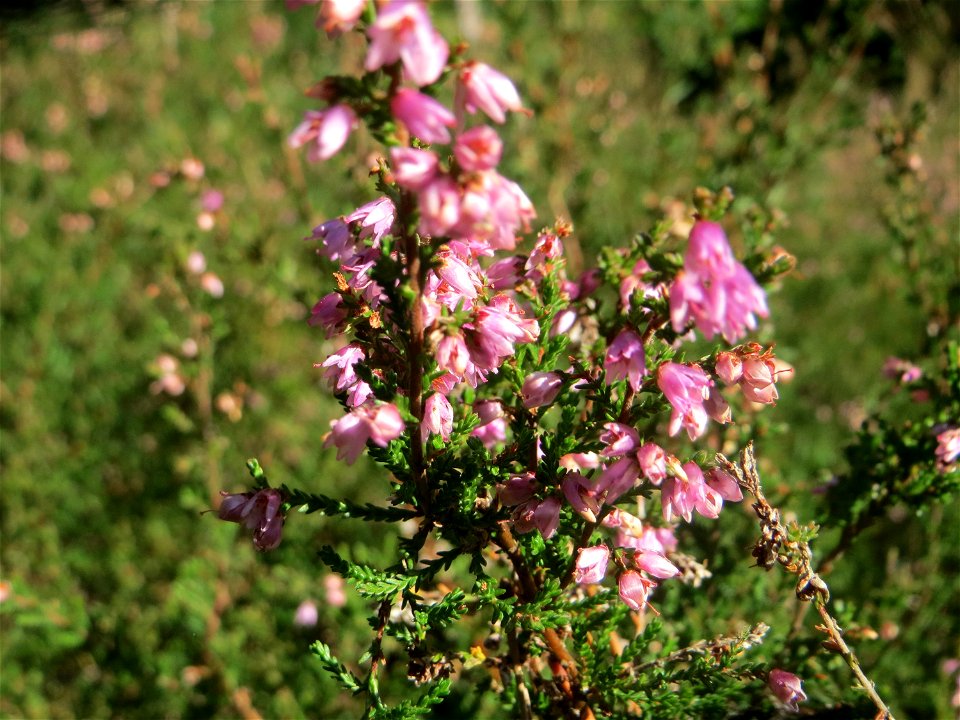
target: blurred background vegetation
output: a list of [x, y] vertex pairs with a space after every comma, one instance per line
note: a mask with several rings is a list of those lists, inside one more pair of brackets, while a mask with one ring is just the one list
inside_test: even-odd
[[[319, 443], [338, 410], [312, 366], [332, 350], [305, 322], [309, 307], [331, 286], [329, 270], [302, 240], [319, 221], [347, 212], [373, 196], [361, 160], [376, 147], [361, 132], [335, 160], [313, 167], [285, 147], [285, 137], [312, 103], [302, 92], [326, 74], [359, 68], [364, 44], [353, 36], [333, 44], [315, 31], [311, 8], [288, 14], [280, 2], [91, 2], [2, 10], [2, 209], [2, 364], [0, 421], [2, 480], [2, 717], [354, 717], [358, 710], [321, 674], [305, 648], [320, 637], [343, 658], [357, 658], [367, 643], [366, 605], [350, 594], [344, 608], [327, 602], [316, 547], [331, 543], [358, 560], [384, 565], [396, 539], [344, 520], [292, 517], [279, 550], [260, 556], [235, 527], [205, 513], [221, 491], [246, 487], [244, 460], [257, 455], [273, 479], [317, 492], [375, 501], [387, 488], [370, 466], [343, 467]], [[955, 2], [743, 2], [465, 3], [436, 5], [437, 25], [514, 78], [534, 116], [510, 120], [503, 173], [523, 183], [545, 224], [558, 215], [573, 218], [577, 240], [567, 251], [573, 268], [583, 268], [602, 245], [620, 245], [665, 216], [682, 232], [694, 188], [731, 186], [737, 197], [730, 237], [742, 244], [740, 227], [770, 229], [798, 266], [771, 296], [772, 320], [762, 333], [798, 371], [777, 405], [758, 418], [758, 446], [772, 495], [805, 521], [824, 515], [822, 496], [811, 492], [844, 469], [843, 448], [880, 403], [917, 413], [880, 373], [886, 357], [931, 358], [955, 311], [958, 277], [960, 13]], [[958, 655], [958, 511], [955, 503], [922, 514], [895, 509], [866, 531], [829, 577], [868, 671], [902, 717], [950, 717], [955, 678], [941, 664]], [[677, 587], [657, 605], [666, 614], [693, 619], [700, 637], [761, 620], [773, 625], [772, 648], [789, 636], [789, 660], [799, 663], [818, 643], [813, 631], [794, 632], [790, 582], [748, 568], [752, 523], [744, 512], [710, 525], [698, 523], [684, 550], [707, 556], [723, 581], [704, 592]], [[804, 674], [814, 707], [852, 684], [844, 668]], [[295, 610], [305, 598], [317, 601], [320, 622], [306, 629], [293, 624]]]

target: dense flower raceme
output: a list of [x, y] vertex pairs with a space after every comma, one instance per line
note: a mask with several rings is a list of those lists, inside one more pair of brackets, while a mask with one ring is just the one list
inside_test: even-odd
[[[339, 265], [336, 290], [318, 301], [309, 320], [332, 338], [352, 331], [356, 338], [318, 364], [331, 387], [343, 397], [349, 412], [333, 423], [324, 443], [350, 464], [356, 460], [370, 442], [383, 447], [409, 429], [396, 404], [357, 375], [359, 363], [376, 379], [407, 372], [401, 362], [408, 319], [392, 302], [393, 288], [407, 282], [406, 248], [398, 239], [413, 226], [430, 252], [418, 296], [429, 380], [420, 417], [413, 420], [421, 442], [450, 443], [455, 420], [473, 412], [479, 420], [470, 433], [491, 450], [508, 442], [511, 417], [544, 415], [555, 402], [579, 402], [581, 376], [571, 376], [572, 369], [544, 367], [524, 370], [515, 400], [480, 394], [523, 345], [562, 335], [577, 338], [586, 303], [602, 283], [599, 271], [587, 271], [578, 282], [565, 279], [562, 246], [570, 227], [560, 224], [539, 234], [530, 254], [496, 258], [497, 251], [515, 251], [519, 232], [529, 232], [535, 209], [520, 187], [497, 172], [504, 144], [490, 125], [467, 126], [468, 116], [481, 112], [496, 124], [523, 108], [514, 84], [505, 76], [483, 63], [460, 59], [448, 77], [456, 84], [452, 111], [427, 86], [441, 79], [450, 50], [431, 25], [423, 2], [396, 0], [379, 5], [375, 21], [363, 28], [355, 2], [324, 3], [320, 15], [324, 29], [332, 35], [360, 24], [371, 44], [363, 67], [369, 72], [399, 66], [382, 107], [396, 122], [399, 142], [378, 165], [384, 196], [315, 228], [311, 237], [324, 257]], [[764, 292], [733, 255], [721, 226], [701, 219], [692, 227], [683, 270], [671, 280], [655, 273], [646, 259], [621, 255], [630, 269], [614, 288], [625, 316], [638, 293], [651, 302], [669, 302], [670, 317], [656, 320], [647, 306], [614, 329], [600, 357], [590, 358], [615, 394], [623, 380], [634, 394], [661, 392], [672, 408], [667, 430], [672, 437], [683, 429], [692, 441], [705, 434], [709, 420], [731, 422], [731, 410], [713, 376], [726, 385], [737, 384], [748, 401], [771, 405], [777, 398], [776, 380], [782, 372], [771, 352], [750, 344], [719, 353], [715, 360], [683, 363], [662, 359], [653, 341], [656, 328], [668, 321], [681, 333], [691, 322], [707, 336], [737, 340], [767, 313]], [[716, 519], [724, 502], [742, 498], [735, 480], [724, 473], [681, 461], [627, 423], [605, 422], [596, 441], [599, 452], [570, 453], [561, 459], [561, 473], [545, 483], [533, 466], [499, 485], [499, 504], [509, 510], [515, 532], [554, 536], [566, 505], [582, 518], [611, 528], [613, 554], [605, 544], [579, 550], [574, 571], [578, 583], [601, 583], [611, 557], [616, 558], [621, 599], [634, 609], [643, 608], [658, 579], [674, 578], [679, 572], [667, 557], [677, 546], [671, 527], [649, 526], [613, 505], [643, 483], [659, 490], [664, 522], [693, 521], [693, 513]], [[340, 150], [357, 121], [368, 119], [372, 99], [343, 97], [337, 83], [320, 83], [330, 107], [310, 113], [289, 139], [293, 146], [311, 144], [308, 160], [324, 160]], [[539, 288], [546, 282], [558, 283], [563, 301], [548, 327], [541, 325]], [[478, 392], [472, 406], [456, 402], [465, 385]], [[652, 331], [645, 332], [633, 325], [637, 317], [650, 319]], [[386, 281], [382, 267], [393, 267], [394, 279]], [[400, 389], [399, 407], [411, 407]], [[655, 384], [646, 378], [656, 368]]]
[[699, 220], [691, 231], [683, 269], [669, 289], [672, 325], [677, 332], [683, 332], [690, 320], [709, 339], [719, 334], [732, 343], [756, 326], [756, 314], [766, 318], [768, 313], [765, 294], [744, 266], [736, 261], [722, 227], [717, 223]]

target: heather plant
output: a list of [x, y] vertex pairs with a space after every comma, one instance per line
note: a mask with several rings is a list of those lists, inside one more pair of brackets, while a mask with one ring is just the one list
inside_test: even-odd
[[[424, 3], [322, 2], [316, 21], [331, 40], [352, 32], [368, 40], [361, 73], [324, 77], [307, 94], [319, 101], [288, 138], [314, 162], [331, 161], [362, 126], [383, 148], [367, 164], [376, 198], [314, 228], [308, 240], [336, 267], [332, 287], [313, 307], [308, 324], [340, 347], [316, 366], [342, 406], [322, 445], [348, 466], [366, 454], [381, 468], [382, 503], [366, 503], [299, 490], [294, 482], [271, 481], [256, 459], [249, 462], [253, 488], [223, 496], [218, 517], [246, 526], [261, 551], [277, 548], [294, 511], [401, 526], [395, 559], [383, 567], [360, 561], [327, 544], [316, 549], [321, 560], [370, 604], [371, 643], [362, 658], [342, 658], [335, 644], [316, 641], [311, 651], [344, 691], [363, 697], [367, 717], [420, 717], [456, 695], [461, 712], [499, 706], [517, 717], [698, 717], [797, 709], [809, 702], [799, 662], [834, 681], [822, 682], [816, 705], [893, 718], [843, 634], [826, 579], [818, 573], [811, 547], [820, 528], [793, 518], [766, 499], [751, 441], [758, 412], [774, 404], [795, 370], [752, 336], [769, 313], [766, 290], [794, 267], [792, 256], [774, 244], [773, 224], [738, 215], [733, 190], [696, 190], [688, 216], [640, 232], [623, 247], [603, 247], [597, 266], [571, 276], [563, 251], [577, 230], [563, 217], [539, 226], [535, 206], [520, 185], [497, 171], [509, 150], [494, 127], [527, 110], [514, 82], [461, 45], [452, 47], [434, 27]], [[728, 618], [737, 631], [711, 636], [683, 608], [687, 599], [724, 580], [707, 559], [684, 551], [699, 526], [724, 523], [730, 506], [743, 502], [746, 490], [757, 525], [751, 556], [723, 568], [734, 574], [781, 568], [795, 577], [796, 623], [803, 623], [802, 608], [815, 607], [822, 646], [816, 655], [769, 646], [773, 615]], [[960, 362], [956, 345], [946, 346], [940, 380], [929, 376], [925, 421], [885, 435], [870, 427], [863, 432], [901, 472], [879, 477], [868, 498], [833, 503], [843, 534], [830, 557], [832, 561], [885, 502], [929, 506], [957, 491]], [[402, 669], [412, 689], [401, 698], [381, 694], [381, 679]], [[863, 694], [850, 696], [838, 674], [849, 671]], [[865, 460], [851, 450], [851, 473], [862, 479]], [[919, 381], [907, 368], [903, 382]]]

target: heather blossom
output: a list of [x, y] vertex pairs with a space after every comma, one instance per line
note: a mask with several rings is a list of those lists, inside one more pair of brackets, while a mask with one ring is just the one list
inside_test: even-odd
[[580, 584], [589, 584], [601, 582], [605, 575], [609, 558], [609, 548], [605, 545], [597, 545], [597, 546], [581, 548], [578, 553], [574, 571], [574, 581]]
[[696, 222], [691, 232], [683, 269], [670, 288], [670, 305], [672, 326], [676, 332], [683, 332], [690, 320], [709, 339], [720, 333], [728, 342], [734, 342], [756, 326], [755, 315], [768, 316], [765, 294], [747, 270], [734, 257], [722, 227], [716, 223], [701, 220]]
[[608, 348], [604, 365], [608, 381], [627, 378], [630, 386], [635, 392], [640, 389], [642, 378], [647, 374], [643, 344], [641, 339], [633, 331], [624, 329], [620, 332]]
[[938, 446], [935, 452], [938, 470], [945, 471], [955, 464], [960, 454], [960, 428], [948, 428], [937, 435]]
[[399, 437], [404, 429], [404, 422], [397, 408], [390, 403], [384, 403], [375, 406], [367, 405], [356, 408], [338, 420], [331, 421], [331, 430], [324, 442], [324, 447], [337, 446], [337, 460], [344, 460], [349, 464], [353, 464], [366, 447], [366, 443], [370, 441], [381, 447], [386, 447], [390, 441]]
[[524, 382], [521, 391], [524, 407], [531, 409], [551, 404], [557, 396], [564, 384], [563, 376], [556, 372], [537, 372], [528, 376]]
[[393, 0], [379, 10], [376, 20], [366, 31], [371, 41], [365, 63], [365, 69], [370, 72], [400, 60], [407, 78], [419, 87], [436, 82], [444, 69], [449, 53], [449, 48], [445, 40], [433, 27], [423, 3], [411, 0]]
[[395, 117], [403, 123], [412, 135], [427, 143], [450, 143], [451, 137], [448, 128], [453, 128], [456, 122], [452, 113], [444, 106], [433, 98], [409, 88], [399, 88], [391, 101], [391, 111]]
[[646, 605], [650, 592], [656, 585], [655, 581], [650, 580], [635, 570], [628, 570], [620, 574], [618, 581], [619, 594], [623, 602], [634, 611], [641, 611]]
[[522, 104], [518, 93], [512, 81], [505, 75], [486, 64], [475, 61], [469, 61], [462, 66], [457, 87], [457, 106], [472, 114], [481, 110], [491, 119], [499, 124], [504, 123], [506, 118], [505, 111], [522, 111]]
[[320, 111], [307, 111], [302, 122], [290, 135], [288, 141], [290, 147], [296, 149], [313, 142], [306, 155], [312, 163], [326, 160], [335, 155], [345, 144], [357, 121], [356, 113], [348, 106], [339, 104]]
[[424, 417], [421, 426], [421, 435], [424, 442], [432, 434], [439, 434], [444, 442], [448, 442], [453, 428], [453, 408], [443, 393], [433, 393], [424, 404]]
[[685, 365], [668, 361], [659, 366], [657, 379], [658, 385], [672, 405], [673, 409], [669, 425], [669, 435], [675, 436], [681, 428], [685, 428], [691, 441], [698, 438], [705, 432], [708, 419], [708, 413], [704, 405], [710, 394], [711, 381], [698, 365]]
[[223, 499], [218, 510], [218, 517], [223, 520], [242, 524], [248, 529], [254, 531], [253, 540], [255, 546], [262, 551], [276, 548], [280, 544], [284, 518], [281, 508], [283, 500], [280, 491], [272, 488], [264, 488], [260, 490], [236, 494], [221, 493]]
[[802, 680], [796, 675], [780, 669], [772, 669], [768, 678], [768, 685], [776, 697], [795, 713], [799, 711], [798, 703], [804, 701], [808, 698], [802, 689]]

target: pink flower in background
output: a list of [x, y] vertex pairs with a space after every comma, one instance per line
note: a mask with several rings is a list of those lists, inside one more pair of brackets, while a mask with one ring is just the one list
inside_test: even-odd
[[223, 499], [218, 510], [218, 517], [223, 520], [242, 524], [248, 529], [254, 531], [253, 541], [255, 546], [262, 551], [276, 548], [280, 543], [284, 519], [281, 509], [283, 500], [280, 491], [272, 488], [264, 488], [259, 490], [236, 494], [221, 493]]
[[960, 428], [948, 428], [937, 435], [938, 446], [935, 452], [938, 470], [944, 471], [954, 464], [960, 455]]
[[302, 121], [289, 136], [288, 143], [292, 148], [297, 149], [309, 143], [313, 143], [308, 152], [308, 158], [312, 163], [328, 159], [337, 153], [346, 142], [357, 121], [356, 115], [350, 107], [341, 104], [319, 111], [307, 111]]
[[207, 272], [201, 275], [200, 282], [201, 288], [212, 297], [218, 299], [223, 297], [225, 290], [222, 280], [215, 273]]
[[203, 211], [213, 213], [222, 209], [224, 202], [224, 196], [221, 191], [214, 189], [209, 189], [204, 192], [201, 197], [201, 207]]
[[202, 274], [206, 269], [206, 260], [204, 255], [201, 251], [193, 250], [188, 256], [186, 266], [188, 271], [194, 274]]
[[412, 135], [427, 143], [450, 143], [451, 137], [448, 128], [453, 128], [456, 122], [454, 115], [443, 105], [431, 97], [409, 88], [399, 88], [391, 101], [391, 113], [404, 124]]
[[402, 187], [416, 191], [424, 189], [437, 174], [439, 161], [437, 155], [433, 151], [403, 147], [395, 147], [390, 149], [391, 163], [395, 180]]
[[336, 574], [331, 573], [325, 576], [323, 580], [323, 585], [325, 593], [325, 601], [330, 606], [339, 608], [345, 606], [347, 599], [344, 589], [345, 585], [343, 578]]
[[293, 621], [294, 625], [301, 627], [312, 627], [317, 624], [319, 617], [318, 609], [315, 602], [309, 599], [301, 602], [295, 612]]
[[485, 446], [490, 448], [506, 439], [506, 424], [503, 407], [499, 401], [491, 400], [482, 400], [474, 404], [473, 409], [480, 419], [481, 424], [472, 431], [471, 436], [478, 437]]
[[524, 407], [531, 409], [551, 404], [558, 395], [564, 384], [563, 376], [556, 372], [536, 372], [528, 376], [524, 381], [521, 392]]
[[323, 0], [317, 22], [318, 27], [322, 27], [329, 38], [334, 38], [354, 27], [360, 18], [366, 5], [366, 0]]
[[451, 404], [442, 393], [433, 393], [424, 404], [424, 416], [421, 426], [421, 437], [424, 442], [432, 434], [439, 434], [444, 442], [448, 442], [453, 428], [453, 410]]
[[691, 232], [683, 269], [670, 288], [671, 321], [676, 332], [682, 332], [691, 320], [709, 340], [718, 333], [730, 342], [734, 342], [756, 326], [755, 315], [768, 316], [765, 294], [747, 270], [734, 257], [722, 227], [716, 223], [701, 220], [695, 223]]
[[597, 546], [581, 548], [578, 553], [574, 571], [574, 580], [579, 584], [589, 584], [601, 582], [605, 575], [609, 558], [609, 548], [605, 545], [597, 545]]
[[508, 77], [486, 64], [470, 60], [461, 68], [457, 90], [457, 106], [472, 114], [480, 110], [497, 123], [502, 124], [506, 120], [505, 111], [522, 111], [522, 104], [515, 86]]
[[675, 436], [681, 428], [686, 429], [690, 440], [696, 439], [704, 433], [708, 420], [708, 413], [703, 404], [709, 396], [711, 381], [698, 365], [685, 365], [667, 361], [658, 368], [658, 385], [672, 405], [673, 409], [669, 425], [669, 436]]
[[440, 77], [449, 55], [449, 48], [445, 40], [433, 27], [423, 3], [410, 0], [393, 0], [379, 10], [376, 20], [366, 31], [371, 41], [365, 63], [365, 70], [372, 71], [401, 60], [406, 77], [417, 86], [424, 86], [434, 82]]
[[802, 682], [799, 677], [789, 672], [774, 668], [770, 673], [768, 679], [768, 684], [771, 690], [777, 698], [795, 712], [799, 711], [798, 703], [804, 701], [808, 698], [802, 689]]
[[647, 374], [643, 344], [639, 336], [630, 330], [622, 330], [608, 348], [604, 364], [608, 383], [609, 381], [627, 378], [630, 386], [635, 392], [639, 390], [642, 382], [642, 377]]
[[477, 126], [462, 133], [458, 136], [454, 147], [454, 154], [461, 169], [467, 172], [474, 172], [490, 170], [496, 167], [500, 161], [504, 144], [496, 132], [488, 126]]
[[619, 594], [623, 602], [634, 611], [641, 611], [645, 606], [650, 592], [657, 584], [634, 570], [628, 570], [620, 574], [618, 581]]

